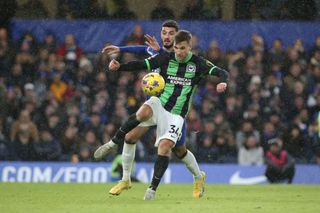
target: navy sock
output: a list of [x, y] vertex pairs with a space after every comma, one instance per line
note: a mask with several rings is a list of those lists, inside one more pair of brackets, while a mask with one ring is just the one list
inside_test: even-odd
[[112, 139], [113, 142], [119, 145], [122, 145], [124, 143], [125, 135], [140, 124], [140, 121], [137, 120], [136, 115], [137, 114], [132, 114], [126, 122], [122, 125], [121, 126], [117, 131], [115, 135]]
[[154, 166], [154, 172], [150, 188], [154, 190], [156, 190], [160, 182], [162, 177], [164, 174], [168, 166], [169, 162], [169, 157], [165, 156], [158, 155]]

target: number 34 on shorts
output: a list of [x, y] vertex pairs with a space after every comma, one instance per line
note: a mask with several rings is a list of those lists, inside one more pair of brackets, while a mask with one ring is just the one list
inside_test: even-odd
[[180, 139], [182, 133], [181, 132], [179, 127], [176, 127], [176, 125], [170, 125], [170, 129], [169, 132], [171, 137], [178, 140]]

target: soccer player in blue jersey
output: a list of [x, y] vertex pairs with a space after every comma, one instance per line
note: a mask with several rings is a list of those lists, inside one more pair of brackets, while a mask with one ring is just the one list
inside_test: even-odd
[[[131, 46], [119, 47], [111, 45], [112, 46], [106, 46], [102, 51], [103, 53], [116, 54], [123, 52], [138, 53], [147, 53], [151, 55], [156, 55], [160, 52], [169, 53], [173, 51], [173, 43], [175, 35], [179, 29], [177, 22], [172, 20], [168, 20], [163, 23], [161, 31], [161, 36], [163, 47], [161, 48], [155, 38], [148, 35], [146, 35], [146, 43], [150, 46]], [[124, 140], [125, 141], [122, 156], [123, 154], [123, 178], [118, 184], [111, 189], [109, 193], [115, 195], [119, 195], [122, 191], [131, 187], [130, 175], [131, 173], [131, 166], [135, 156], [136, 143], [148, 130], [150, 126], [142, 126], [140, 125], [127, 133]], [[194, 179], [193, 197], [198, 198], [202, 196], [205, 178], [204, 172], [201, 172], [194, 156], [186, 147], [185, 140], [185, 125], [183, 125], [181, 137], [173, 149], [174, 154], [182, 161], [193, 175]], [[109, 149], [110, 142], [100, 147], [95, 153], [95, 158], [100, 159], [106, 155]], [[154, 70], [152, 71], [160, 72], [160, 70]], [[120, 136], [122, 141], [124, 136]]]

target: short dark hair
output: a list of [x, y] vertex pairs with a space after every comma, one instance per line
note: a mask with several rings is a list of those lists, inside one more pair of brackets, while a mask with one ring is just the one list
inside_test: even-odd
[[175, 36], [175, 43], [179, 43], [185, 41], [189, 43], [191, 42], [192, 36], [190, 32], [185, 30], [180, 30], [180, 32], [179, 30]]
[[179, 26], [177, 22], [173, 20], [167, 20], [163, 22], [162, 27], [170, 27], [175, 28], [176, 32], [177, 31], [179, 30]]

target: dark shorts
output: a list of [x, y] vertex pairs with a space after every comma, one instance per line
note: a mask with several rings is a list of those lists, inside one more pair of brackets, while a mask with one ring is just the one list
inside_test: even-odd
[[175, 146], [176, 147], [177, 147], [181, 146], [185, 144], [186, 136], [186, 122], [185, 120], [182, 128], [181, 135], [181, 136], [179, 140], [177, 142]]

